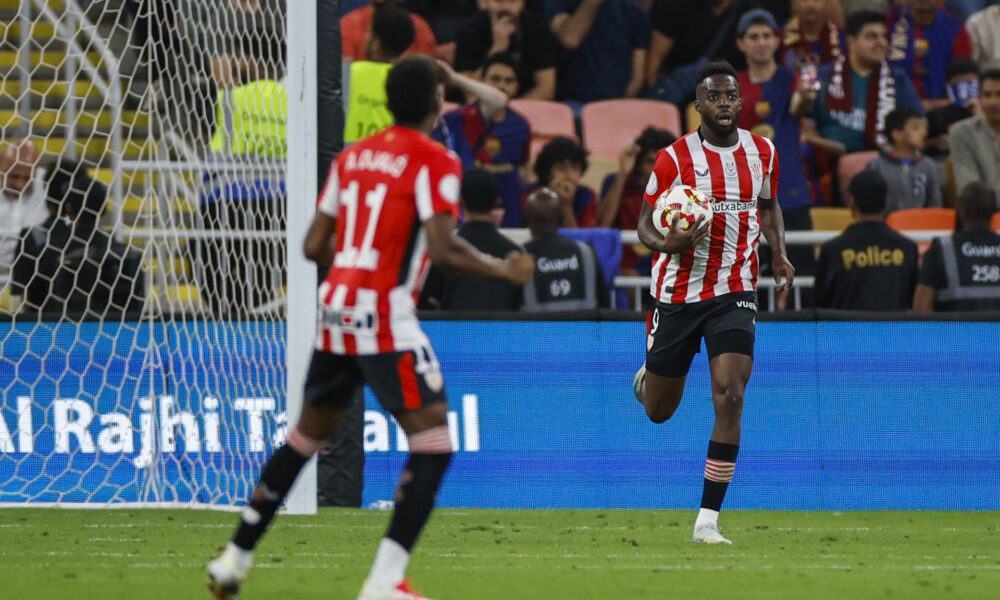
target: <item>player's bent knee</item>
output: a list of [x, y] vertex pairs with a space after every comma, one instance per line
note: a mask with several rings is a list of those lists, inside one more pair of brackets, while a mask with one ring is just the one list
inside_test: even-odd
[[647, 417], [654, 423], [662, 423], [670, 419], [676, 410], [676, 405], [665, 405], [653, 403], [648, 403], [645, 407]]

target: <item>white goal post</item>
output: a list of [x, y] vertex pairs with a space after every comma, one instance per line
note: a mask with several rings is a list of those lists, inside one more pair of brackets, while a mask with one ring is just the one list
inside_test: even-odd
[[[229, 509], [246, 501], [263, 463], [298, 417], [315, 321], [316, 270], [300, 251], [317, 197], [316, 0], [151, 0], [24, 0], [0, 3], [0, 128], [0, 194], [0, 386], [0, 506], [122, 507], [127, 506], [183, 506]], [[316, 461], [311, 462], [288, 498], [287, 511], [310, 514], [316, 510]]]

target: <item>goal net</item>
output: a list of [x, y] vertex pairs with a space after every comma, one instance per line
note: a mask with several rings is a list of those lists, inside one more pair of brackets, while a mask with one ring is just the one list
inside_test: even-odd
[[0, 504], [231, 505], [244, 502], [261, 465], [286, 434], [285, 304], [286, 6], [283, 0], [0, 0], [2, 107], [0, 230], [2, 237], [0, 345]]

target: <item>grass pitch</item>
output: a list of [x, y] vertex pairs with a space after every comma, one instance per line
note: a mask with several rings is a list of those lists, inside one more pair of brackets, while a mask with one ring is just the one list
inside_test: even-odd
[[[914, 512], [805, 513], [724, 511], [720, 523], [733, 546], [706, 546], [689, 543], [695, 511], [527, 511], [437, 510], [419, 545], [408, 572], [423, 593], [442, 600], [695, 598], [744, 599], [942, 598], [969, 599], [1000, 598], [1000, 513]], [[230, 537], [237, 519], [236, 514], [193, 510], [96, 510], [0, 509], [0, 597], [19, 600], [206, 599], [204, 566]], [[258, 549], [255, 569], [245, 587], [242, 599], [354, 599], [366, 574], [377, 542], [386, 526], [390, 513], [322, 508], [317, 516], [280, 516]]]

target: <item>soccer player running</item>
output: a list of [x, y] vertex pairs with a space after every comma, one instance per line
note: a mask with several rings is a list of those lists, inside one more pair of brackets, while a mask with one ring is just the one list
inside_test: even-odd
[[461, 167], [455, 155], [428, 137], [440, 112], [442, 100], [438, 67], [426, 57], [403, 58], [390, 70], [386, 82], [388, 107], [396, 124], [350, 146], [339, 155], [318, 202], [318, 210], [305, 239], [305, 255], [320, 264], [333, 263], [319, 290], [319, 317], [314, 352], [306, 379], [301, 419], [265, 465], [234, 536], [220, 557], [208, 564], [209, 588], [218, 600], [235, 598], [250, 569], [254, 549], [305, 463], [320, 450], [335, 431], [357, 389], [367, 383], [407, 434], [410, 456], [396, 491], [394, 514], [358, 600], [416, 600], [424, 598], [403, 579], [411, 551], [431, 511], [452, 452], [446, 416], [444, 384], [434, 352], [417, 319], [414, 305], [430, 261], [466, 274], [506, 279], [520, 286], [533, 278], [534, 260], [529, 254], [513, 254], [502, 261], [482, 254], [453, 233], [458, 215]]
[[[786, 255], [782, 214], [777, 202], [779, 167], [774, 145], [768, 140], [736, 126], [741, 105], [738, 74], [727, 62], [706, 63], [698, 72], [695, 107], [703, 119], [700, 127], [659, 152], [647, 184], [637, 230], [640, 241], [655, 252], [650, 290], [656, 302], [647, 320], [647, 351], [645, 364], [634, 377], [634, 393], [652, 421], [660, 424], [671, 417], [680, 403], [690, 365], [704, 337], [709, 359], [715, 421], [708, 448], [701, 508], [695, 523], [692, 542], [731, 544], [718, 530], [718, 515], [738, 457], [744, 391], [752, 369], [756, 309], [757, 247], [761, 231], [771, 245], [773, 273], [781, 291], [790, 287], [795, 272]], [[714, 215], [709, 223], [702, 218], [686, 231], [679, 229], [676, 216], [665, 237], [655, 229], [651, 217], [656, 200], [668, 187], [685, 184], [711, 197]]]

